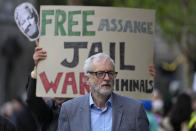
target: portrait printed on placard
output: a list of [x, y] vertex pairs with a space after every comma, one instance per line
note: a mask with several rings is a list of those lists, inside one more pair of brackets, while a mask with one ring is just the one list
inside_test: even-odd
[[18, 27], [21, 31], [30, 41], [34, 41], [38, 39], [40, 35], [39, 30], [39, 18], [38, 14], [36, 10], [33, 6], [33, 5], [27, 2], [20, 4], [15, 10], [14, 17]]

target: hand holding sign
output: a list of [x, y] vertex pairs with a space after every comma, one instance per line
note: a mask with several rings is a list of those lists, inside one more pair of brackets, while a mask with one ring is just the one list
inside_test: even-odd
[[35, 66], [37, 66], [39, 60], [43, 60], [46, 59], [47, 55], [47, 52], [40, 47], [36, 47], [34, 53], [33, 58]]
[[[14, 14], [15, 21], [18, 27], [21, 31], [30, 41], [34, 41], [38, 39], [39, 39], [40, 35], [39, 28], [39, 18], [38, 14], [36, 10], [33, 6], [33, 5], [27, 2], [26, 2], [24, 3], [23, 3], [16, 7]], [[37, 45], [37, 40], [36, 43]]]

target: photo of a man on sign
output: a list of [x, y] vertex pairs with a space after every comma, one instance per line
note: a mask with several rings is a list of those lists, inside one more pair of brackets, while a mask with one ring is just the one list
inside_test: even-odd
[[37, 12], [35, 8], [29, 3], [25, 2], [18, 6], [15, 10], [14, 16], [16, 23], [18, 27], [21, 31], [30, 41], [34, 41], [38, 39], [40, 34], [39, 33], [39, 17]]

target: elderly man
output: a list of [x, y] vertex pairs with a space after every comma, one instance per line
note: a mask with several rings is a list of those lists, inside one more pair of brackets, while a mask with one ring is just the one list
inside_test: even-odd
[[[113, 92], [114, 86], [114, 82], [116, 75], [117, 77], [117, 72], [115, 72], [115, 65], [112, 59], [107, 55], [103, 53], [99, 53], [88, 58], [85, 62], [84, 67], [84, 71], [87, 84], [91, 87], [91, 93], [81, 97], [73, 99], [64, 103], [62, 105], [59, 117], [58, 128], [59, 131], [149, 131], [149, 123], [145, 112], [142, 104], [138, 101], [134, 99], [118, 95]], [[150, 69], [151, 75], [155, 75], [154, 67], [151, 65]]]

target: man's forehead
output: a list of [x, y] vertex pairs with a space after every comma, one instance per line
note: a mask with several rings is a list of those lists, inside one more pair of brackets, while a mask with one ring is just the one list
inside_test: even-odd
[[102, 63], [106, 63], [107, 61], [110, 62], [109, 60], [103, 57], [98, 57], [100, 58], [94, 58], [92, 63], [95, 64], [97, 64], [101, 62]]
[[106, 68], [106, 65], [109, 70], [113, 70], [113, 65], [111, 61], [105, 58], [95, 58], [92, 63], [94, 70], [99, 69]]

